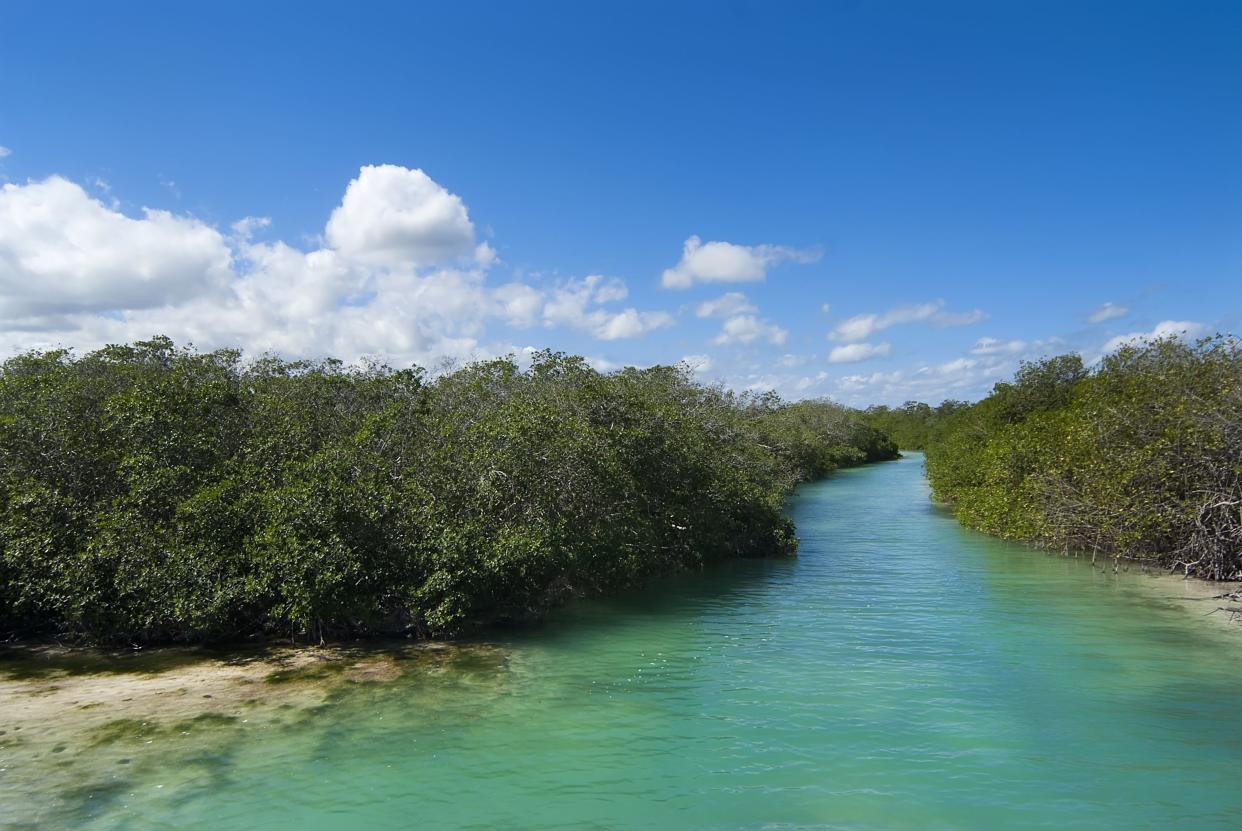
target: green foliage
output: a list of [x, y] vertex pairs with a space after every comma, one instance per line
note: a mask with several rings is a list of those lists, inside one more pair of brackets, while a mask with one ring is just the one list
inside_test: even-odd
[[760, 421], [760, 427], [771, 445], [777, 447], [788, 463], [808, 478], [819, 478], [838, 468], [897, 457], [897, 445], [887, 434], [869, 424], [855, 411], [825, 400], [800, 402], [772, 408]]
[[236, 351], [194, 352], [162, 338], [76, 357], [62, 351], [22, 355], [0, 366], [0, 626], [10, 634], [39, 632], [115, 641], [216, 640], [266, 634], [310, 638], [384, 630], [447, 636], [477, 623], [534, 617], [569, 596], [607, 591], [729, 556], [786, 556], [797, 544], [782, 505], [794, 484], [844, 466], [896, 456], [893, 443], [850, 411], [826, 401], [785, 405], [771, 396], [746, 396], [696, 384], [684, 368], [664, 367], [599, 374], [581, 359], [544, 351], [526, 371], [509, 359], [477, 363], [430, 380], [419, 370], [263, 359], [244, 365]]
[[1220, 336], [1188, 346], [1172, 338], [1123, 347], [1105, 358], [1092, 373], [1085, 370], [1078, 356], [1063, 356], [1023, 366], [1012, 383], [998, 384], [991, 396], [952, 415], [935, 428], [927, 447], [927, 469], [936, 497], [951, 504], [963, 523], [990, 533], [1065, 549], [1087, 550], [1149, 560], [1215, 580], [1242, 577], [1242, 358], [1237, 340]]
[[884, 405], [875, 405], [862, 412], [863, 421], [874, 429], [887, 436], [901, 449], [924, 450], [930, 436], [937, 425], [957, 411], [968, 406], [966, 402], [946, 400], [934, 408], [923, 402], [908, 401], [899, 407], [891, 408]]

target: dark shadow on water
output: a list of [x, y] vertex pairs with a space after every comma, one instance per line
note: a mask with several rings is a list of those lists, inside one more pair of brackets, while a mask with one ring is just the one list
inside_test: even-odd
[[725, 560], [707, 564], [699, 569], [655, 578], [645, 585], [606, 596], [576, 598], [554, 610], [544, 619], [492, 628], [487, 632], [502, 643], [515, 643], [538, 638], [587, 623], [596, 628], [631, 625], [637, 619], [686, 616], [689, 610], [705, 605], [726, 606], [732, 601], [745, 597], [748, 603], [756, 603], [763, 593], [776, 590], [774, 575], [784, 576], [797, 567], [797, 558], [786, 558]]

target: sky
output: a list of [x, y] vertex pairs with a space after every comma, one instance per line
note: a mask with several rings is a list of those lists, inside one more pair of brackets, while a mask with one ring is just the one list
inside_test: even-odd
[[0, 358], [31, 349], [92, 347], [164, 334], [199, 347], [437, 366], [548, 348], [586, 356], [600, 370], [686, 361], [704, 382], [857, 405], [980, 398], [1024, 361], [1077, 350], [1090, 362], [1130, 338], [1169, 335], [1189, 338], [1242, 328], [1242, 3], [565, 2], [105, 4], [7, 1], [0, 61]]

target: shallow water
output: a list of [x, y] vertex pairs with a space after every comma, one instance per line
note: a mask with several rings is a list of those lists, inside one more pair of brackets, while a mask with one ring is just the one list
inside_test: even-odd
[[[312, 707], [287, 705], [277, 717], [249, 719], [244, 712], [161, 726], [121, 723], [55, 755], [6, 752], [10, 767], [0, 778], [0, 821], [90, 829], [684, 828], [753, 829], [1242, 828], [1242, 636], [1203, 619], [1212, 602], [1185, 600], [1181, 581], [1158, 581], [1012, 545], [966, 531], [928, 502], [919, 455], [847, 473], [801, 489], [791, 506], [802, 542], [799, 559], [785, 562], [740, 562], [612, 600], [579, 603], [543, 626], [506, 635], [490, 648], [464, 649], [425, 672], [419, 660], [377, 682], [341, 682]], [[56, 792], [40, 793], [28, 775], [42, 766]]]

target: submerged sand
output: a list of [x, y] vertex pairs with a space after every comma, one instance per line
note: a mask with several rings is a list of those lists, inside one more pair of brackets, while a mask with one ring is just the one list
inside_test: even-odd
[[[52, 647], [11, 648], [0, 653], [0, 827], [45, 827], [57, 810], [33, 795], [59, 794], [68, 800], [106, 796], [107, 782], [124, 778], [120, 775], [145, 761], [144, 754], [174, 740], [188, 748], [223, 724], [254, 731], [280, 726], [329, 706], [345, 690], [393, 682], [412, 673], [423, 677], [452, 670], [462, 659], [504, 661], [498, 648], [485, 644], [383, 643], [356, 646], [276, 647], [243, 650], [227, 655], [192, 649], [158, 649], [118, 652]], [[187, 769], [187, 777], [202, 773]]]
[[[1125, 575], [1125, 582], [1116, 584], [1119, 589], [1145, 599], [1150, 599], [1178, 608], [1188, 614], [1202, 619], [1203, 624], [1210, 630], [1222, 631], [1230, 638], [1242, 636], [1242, 581], [1209, 581], [1149, 567], [1138, 561], [1116, 560], [1108, 558], [1091, 565], [1092, 569], [1106, 579], [1113, 575]], [[1086, 554], [1071, 555], [1086, 560]], [[1047, 556], [1063, 556], [1049, 552]]]

